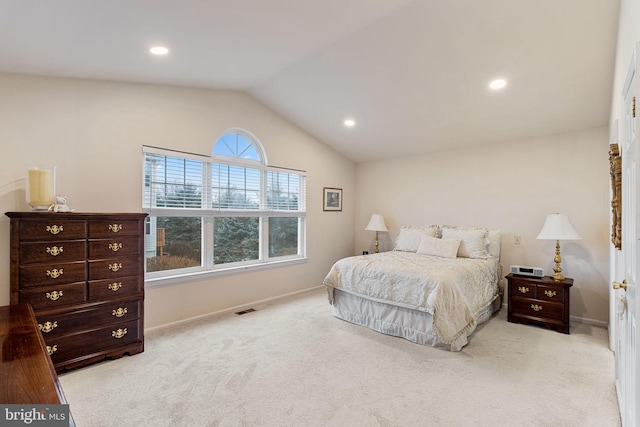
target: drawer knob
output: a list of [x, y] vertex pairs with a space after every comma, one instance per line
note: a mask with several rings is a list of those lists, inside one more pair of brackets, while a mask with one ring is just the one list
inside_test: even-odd
[[46, 298], [51, 299], [49, 300], [55, 301], [62, 297], [63, 295], [63, 291], [53, 291], [49, 293], [48, 291], [46, 294]]
[[109, 224], [108, 226], [109, 230], [115, 233], [117, 233], [123, 229], [123, 228], [122, 224]]
[[48, 232], [53, 235], [56, 235], [62, 232], [63, 232], [63, 226], [53, 225], [49, 226], [48, 224], [46, 227], [46, 232]]
[[518, 289], [521, 293], [525, 294], [529, 292], [529, 288], [528, 287], [524, 287], [520, 286], [522, 287], [518, 287]]
[[128, 313], [128, 309], [126, 308], [119, 307], [118, 309], [112, 311], [112, 315], [119, 318], [122, 317]]
[[54, 346], [46, 346], [48, 354], [51, 356], [52, 355], [57, 351], [57, 345], [52, 345]]
[[47, 270], [46, 273], [47, 276], [53, 279], [56, 279], [63, 275], [63, 269], [55, 269], [51, 270]]
[[56, 321], [52, 322], [48, 321], [43, 324], [38, 324], [38, 327], [41, 332], [48, 333], [52, 331], [58, 326]]
[[51, 255], [55, 257], [63, 252], [63, 248], [62, 246], [60, 247], [54, 246], [52, 247], [46, 247], [46, 253]]
[[550, 298], [555, 296], [557, 295], [556, 291], [550, 290], [545, 290], [544, 292], [546, 296]]
[[119, 290], [122, 286], [122, 282], [114, 282], [110, 284], [108, 284], [108, 289], [114, 291], [114, 292]]
[[112, 263], [114, 264], [109, 264], [108, 268], [112, 271], [115, 272], [116, 272], [121, 269], [122, 269], [122, 263]]
[[534, 311], [538, 312], [542, 310], [544, 308], [541, 306], [536, 304], [532, 304], [531, 307]]
[[127, 334], [127, 328], [119, 328], [118, 330], [112, 331], [112, 337], [119, 339], [123, 337]]
[[122, 249], [123, 245], [122, 243], [109, 243], [108, 248], [114, 252], [116, 252], [120, 249]]

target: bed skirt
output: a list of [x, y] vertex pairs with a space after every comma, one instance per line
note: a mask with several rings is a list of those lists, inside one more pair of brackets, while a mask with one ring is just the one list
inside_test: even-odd
[[500, 309], [501, 302], [499, 296], [476, 315], [476, 324], [451, 344], [446, 344], [440, 341], [432, 327], [433, 316], [426, 312], [393, 305], [368, 299], [337, 289], [333, 289], [333, 315], [338, 318], [385, 334], [403, 338], [416, 343], [452, 351], [460, 351], [468, 342], [468, 336], [474, 332], [477, 326], [489, 320], [494, 312]]

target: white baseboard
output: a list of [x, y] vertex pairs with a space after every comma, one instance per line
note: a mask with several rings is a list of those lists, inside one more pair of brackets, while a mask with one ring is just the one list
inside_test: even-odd
[[188, 318], [153, 327], [144, 329], [145, 333], [161, 330], [175, 326], [193, 322], [202, 319], [219, 316], [227, 314], [239, 312], [255, 306], [265, 304], [284, 299], [313, 291], [323, 287], [322, 285], [273, 297], [233, 307]]

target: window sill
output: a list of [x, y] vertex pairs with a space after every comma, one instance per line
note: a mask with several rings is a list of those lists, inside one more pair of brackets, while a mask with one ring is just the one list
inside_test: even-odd
[[244, 273], [299, 264], [306, 263], [308, 258], [305, 257], [301, 258], [297, 258], [258, 264], [237, 266], [224, 268], [219, 268], [214, 270], [198, 271], [198, 272], [153, 278], [145, 278], [145, 287], [154, 287], [166, 285], [171, 285], [191, 281], [200, 280], [208, 278]]

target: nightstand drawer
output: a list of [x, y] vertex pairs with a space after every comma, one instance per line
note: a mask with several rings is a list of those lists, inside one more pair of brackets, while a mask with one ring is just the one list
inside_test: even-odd
[[537, 285], [536, 298], [549, 301], [563, 303], [565, 299], [565, 289], [561, 287], [556, 286], [542, 285]]
[[511, 301], [513, 305], [513, 312], [515, 313], [532, 317], [538, 317], [548, 319], [564, 320], [564, 306], [561, 304], [556, 304], [540, 300], [530, 299], [517, 297], [513, 297]]
[[536, 297], [536, 285], [524, 282], [514, 281], [510, 283], [509, 290], [509, 294], [515, 296], [520, 296], [534, 298]]

